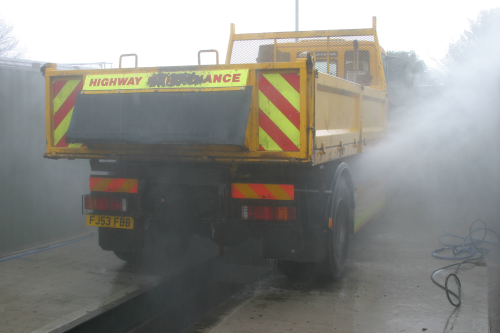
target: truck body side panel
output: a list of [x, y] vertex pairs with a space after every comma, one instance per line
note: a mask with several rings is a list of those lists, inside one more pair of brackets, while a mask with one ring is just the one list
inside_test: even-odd
[[376, 139], [385, 136], [385, 122], [386, 96], [385, 92], [380, 91], [366, 87], [319, 72], [315, 87], [315, 134], [314, 164], [319, 164], [342, 157], [356, 154], [362, 151], [363, 145], [368, 144]]
[[356, 189], [355, 196], [356, 207], [354, 213], [354, 231], [356, 232], [369, 220], [385, 205], [385, 183], [381, 177], [361, 187]]

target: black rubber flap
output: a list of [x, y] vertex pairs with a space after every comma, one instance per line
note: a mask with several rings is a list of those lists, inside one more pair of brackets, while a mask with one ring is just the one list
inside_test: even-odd
[[66, 136], [66, 143], [103, 144], [183, 144], [206, 145], [235, 145], [244, 146], [245, 137], [249, 114], [252, 91], [252, 87], [248, 86], [245, 90], [208, 92], [123, 93], [101, 94], [78, 94], [70, 124]]

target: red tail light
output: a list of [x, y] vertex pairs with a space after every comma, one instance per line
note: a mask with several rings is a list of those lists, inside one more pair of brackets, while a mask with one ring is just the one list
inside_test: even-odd
[[295, 207], [283, 206], [246, 206], [242, 206], [242, 218], [246, 220], [265, 220], [272, 221], [270, 220], [283, 221], [291, 221], [295, 220]]
[[96, 210], [101, 211], [108, 211], [125, 212], [127, 209], [127, 200], [123, 198], [94, 197], [87, 195], [84, 198], [84, 210], [88, 212]]

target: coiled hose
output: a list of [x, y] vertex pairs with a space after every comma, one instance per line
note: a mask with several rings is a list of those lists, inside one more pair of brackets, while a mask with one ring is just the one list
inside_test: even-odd
[[[458, 271], [463, 264], [472, 264], [477, 265], [479, 261], [483, 258], [485, 253], [490, 253], [491, 251], [487, 249], [478, 247], [483, 244], [500, 244], [500, 237], [496, 232], [489, 228], [487, 228], [484, 221], [477, 219], [470, 225], [468, 235], [464, 237], [454, 234], [448, 231], [448, 227], [445, 228], [445, 234], [439, 237], [439, 242], [445, 246], [435, 250], [431, 253], [436, 258], [448, 260], [463, 260], [460, 262], [442, 267], [434, 271], [431, 275], [431, 280], [439, 287], [445, 290], [448, 300], [453, 306], [458, 307], [461, 305], [461, 283], [458, 277]], [[456, 266], [455, 271], [446, 277], [444, 286], [435, 280], [435, 275], [440, 271]], [[453, 277], [458, 287], [458, 294], [450, 290], [448, 285], [449, 279]], [[445, 237], [454, 237], [462, 240], [461, 243], [455, 244], [445, 243], [442, 239]], [[498, 241], [496, 242], [486, 241], [487, 233], [492, 233], [497, 237]], [[438, 255], [438, 253], [451, 249], [454, 257], [447, 257]], [[473, 233], [484, 229], [484, 233], [481, 239], [473, 238]], [[481, 223], [482, 227], [474, 229], [473, 228], [476, 223]], [[457, 300], [454, 302], [451, 296], [452, 296]]]

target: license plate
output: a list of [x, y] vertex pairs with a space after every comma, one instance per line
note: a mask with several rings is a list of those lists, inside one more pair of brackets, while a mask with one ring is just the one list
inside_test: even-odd
[[114, 228], [133, 229], [134, 225], [134, 219], [131, 217], [114, 216], [98, 215], [87, 215], [87, 225], [91, 226], [106, 227]]

